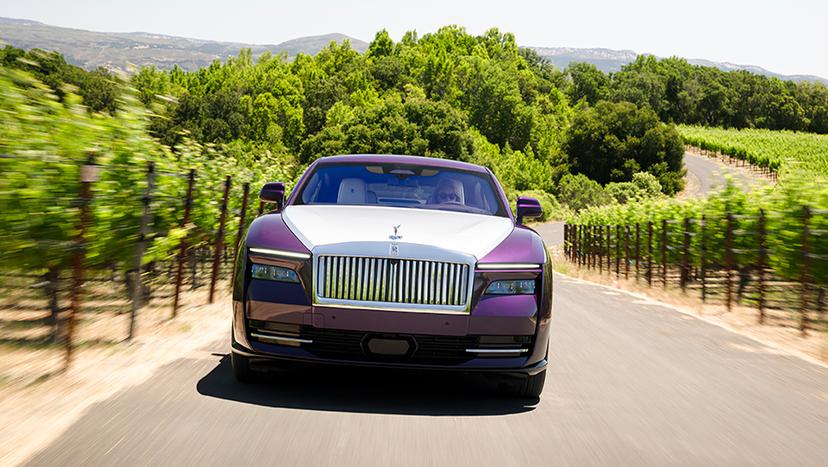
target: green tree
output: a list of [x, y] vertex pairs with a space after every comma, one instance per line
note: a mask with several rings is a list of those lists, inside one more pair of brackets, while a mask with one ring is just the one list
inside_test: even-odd
[[660, 122], [655, 112], [648, 108], [639, 108], [629, 103], [614, 103], [602, 101], [595, 106], [584, 110], [574, 116], [566, 148], [574, 171], [602, 183], [631, 181], [636, 172], [645, 171], [655, 175], [666, 194], [674, 194], [683, 187], [683, 143], [675, 128]]
[[381, 31], [377, 32], [373, 41], [369, 45], [366, 55], [373, 58], [393, 55], [395, 46], [386, 29], [382, 29]]
[[569, 96], [572, 102], [577, 102], [583, 100], [590, 104], [594, 104], [601, 100], [606, 99], [608, 91], [609, 77], [592, 64], [584, 63], [572, 63], [566, 68], [565, 72], [571, 81], [571, 85], [569, 89]]

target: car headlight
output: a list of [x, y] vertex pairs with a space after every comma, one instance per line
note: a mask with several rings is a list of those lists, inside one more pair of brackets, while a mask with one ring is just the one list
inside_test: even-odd
[[299, 279], [298, 276], [294, 270], [287, 268], [269, 265], [253, 263], [251, 274], [253, 278], [273, 281], [299, 283]]
[[508, 295], [531, 294], [535, 294], [535, 280], [499, 280], [491, 283], [486, 290], [484, 294], [501, 295]]

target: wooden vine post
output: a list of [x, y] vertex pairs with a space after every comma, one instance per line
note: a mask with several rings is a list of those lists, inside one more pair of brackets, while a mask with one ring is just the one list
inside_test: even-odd
[[726, 274], [726, 305], [727, 311], [732, 311], [733, 293], [733, 271], [735, 267], [735, 263], [733, 247], [733, 242], [734, 218], [732, 213], [728, 212], [726, 219], [725, 252]]
[[81, 304], [87, 248], [86, 235], [90, 222], [91, 214], [90, 209], [93, 197], [91, 185], [99, 179], [99, 166], [95, 165], [94, 156], [89, 156], [85, 164], [80, 167], [79, 213], [75, 241], [73, 259], [72, 287], [70, 293], [70, 306], [65, 341], [65, 352], [64, 371], [70, 367], [73, 358], [74, 342], [74, 331]]
[[768, 264], [768, 260], [766, 224], [766, 217], [764, 209], [760, 209], [757, 228], [758, 232], [758, 250], [756, 266], [758, 277], [758, 300], [759, 316], [758, 320], [759, 324], [764, 324], [765, 320], [766, 296], [766, 275]]
[[214, 303], [215, 289], [219, 274], [221, 256], [224, 248], [224, 234], [230, 188], [231, 186], [231, 177], [227, 176], [225, 180], [222, 202], [220, 210], [219, 225], [215, 241], [211, 278], [208, 301], [210, 303]]
[[[242, 237], [244, 233], [245, 229], [246, 213], [248, 208], [250, 183], [246, 181], [243, 186], [242, 204], [240, 214], [238, 232], [235, 243], [233, 257], [234, 259], [238, 257], [238, 252]], [[565, 238], [566, 240], [567, 228], [566, 230], [567, 225], [565, 224]]]
[[155, 177], [155, 171], [154, 162], [150, 161], [147, 167], [147, 186], [142, 201], [142, 214], [140, 220], [138, 241], [136, 247], [134, 262], [133, 266], [134, 272], [134, 277], [131, 283], [131, 306], [127, 340], [131, 340], [134, 336], [135, 321], [138, 309], [143, 305], [142, 300], [142, 261], [144, 253], [146, 249], [149, 232], [148, 227], [151, 212], [150, 211], [152, 195], [154, 189]]
[[[185, 235], [181, 242], [177, 259], [177, 265], [175, 281], [175, 288], [172, 312], [172, 318], [176, 318], [179, 305], [181, 288], [183, 279], [184, 267], [188, 246], [187, 239], [190, 235]], [[185, 201], [183, 218], [181, 224], [181, 229], [187, 229], [190, 219], [193, 200], [193, 192], [195, 177], [195, 170], [191, 169], [188, 176], [188, 183]]]
[[809, 206], [804, 206], [802, 210], [802, 232], [801, 249], [802, 259], [800, 280], [801, 284], [800, 317], [800, 331], [803, 336], [807, 335], [808, 321], [808, 295], [810, 287], [810, 265], [811, 261], [810, 244], [810, 228], [811, 210]]

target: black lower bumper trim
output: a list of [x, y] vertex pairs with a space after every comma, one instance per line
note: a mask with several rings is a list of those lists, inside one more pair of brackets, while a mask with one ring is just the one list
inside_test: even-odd
[[445, 371], [457, 373], [494, 374], [519, 378], [537, 374], [545, 370], [547, 366], [547, 360], [543, 359], [529, 366], [518, 368], [477, 368], [441, 366], [410, 364], [402, 364], [387, 362], [359, 362], [335, 360], [319, 360], [259, 353], [243, 347], [234, 341], [231, 346], [232, 352], [252, 359], [252, 364], [276, 364], [282, 366], [294, 365], [305, 367], [322, 367], [341, 366], [386, 369], [417, 370], [428, 371]]

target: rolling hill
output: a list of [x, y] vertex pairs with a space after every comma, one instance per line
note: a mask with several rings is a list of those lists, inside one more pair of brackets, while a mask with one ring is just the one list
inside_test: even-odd
[[[591, 63], [604, 72], [617, 72], [625, 65], [634, 60], [639, 54], [631, 50], [618, 50], [603, 48], [540, 47], [530, 47], [559, 68], [565, 68], [570, 62], [584, 62]], [[753, 73], [786, 80], [797, 81], [817, 81], [828, 85], [828, 79], [811, 75], [785, 75], [773, 72], [761, 67], [752, 65], [743, 65], [726, 62], [715, 62], [708, 59], [686, 59], [690, 64], [718, 68], [724, 71], [744, 70]]]
[[6, 18], [0, 17], [0, 40], [23, 49], [38, 48], [60, 52], [71, 63], [90, 70], [99, 67], [123, 70], [130, 64], [141, 65], [155, 65], [163, 69], [170, 69], [176, 64], [186, 70], [193, 70], [209, 65], [212, 61], [237, 55], [242, 48], [250, 48], [255, 56], [265, 52], [278, 53], [284, 52], [291, 57], [299, 53], [314, 54], [332, 41], [342, 42], [347, 39], [356, 50], [363, 51], [369, 46], [366, 42], [337, 33], [293, 39], [276, 45], [256, 45], [185, 38], [144, 32], [124, 33], [97, 32], [53, 26], [35, 21]]
[[[355, 50], [363, 52], [369, 47], [367, 42], [339, 33], [297, 38], [273, 45], [263, 45], [195, 39], [141, 32], [127, 33], [98, 32], [54, 26], [31, 20], [0, 17], [0, 41], [25, 49], [38, 48], [60, 52], [70, 63], [89, 69], [100, 67], [123, 70], [130, 64], [141, 65], [154, 65], [163, 69], [170, 69], [176, 64], [186, 70], [194, 70], [209, 65], [212, 61], [236, 55], [242, 48], [250, 48], [255, 56], [265, 52], [284, 53], [291, 57], [299, 53], [314, 54], [332, 41], [342, 42], [347, 39]], [[631, 50], [619, 50], [604, 48], [530, 47], [559, 68], [565, 68], [570, 62], [588, 62], [606, 72], [614, 72], [635, 59], [638, 54]], [[809, 75], [781, 75], [757, 66], [718, 62], [701, 59], [687, 59], [692, 64], [716, 67], [726, 71], [743, 70], [787, 80], [800, 81], [818, 81], [828, 84], [828, 79]]]

